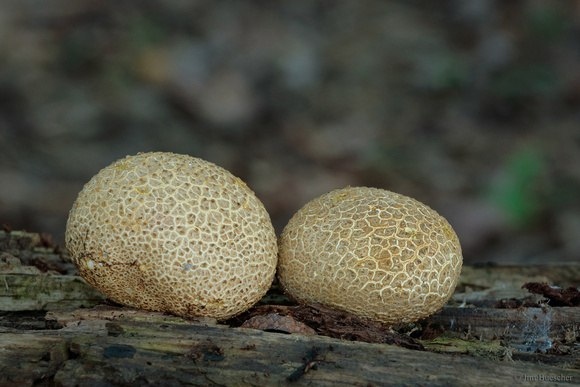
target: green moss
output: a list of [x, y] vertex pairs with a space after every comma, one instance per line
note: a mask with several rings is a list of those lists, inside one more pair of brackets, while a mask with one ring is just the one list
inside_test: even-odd
[[505, 353], [506, 348], [502, 346], [499, 340], [487, 341], [472, 341], [466, 340], [456, 337], [449, 336], [445, 334], [432, 340], [422, 340], [421, 343], [430, 351], [441, 353], [455, 353], [468, 354], [477, 357], [494, 357], [501, 356]]

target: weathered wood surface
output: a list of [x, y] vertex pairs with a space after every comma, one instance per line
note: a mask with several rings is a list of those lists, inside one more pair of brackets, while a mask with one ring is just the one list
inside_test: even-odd
[[80, 277], [66, 274], [74, 274], [75, 270], [73, 265], [66, 261], [56, 248], [50, 245], [49, 239], [38, 234], [15, 231], [8, 233], [0, 230], [0, 311], [23, 311], [48, 310], [58, 308], [73, 308], [82, 306], [89, 307], [103, 301], [104, 297], [89, 286]]
[[78, 320], [79, 326], [87, 324], [79, 333], [71, 326], [58, 330], [3, 333], [2, 339], [3, 350], [0, 354], [3, 383], [9, 382], [16, 386], [29, 385], [44, 378], [57, 385], [69, 386], [97, 384], [102, 381], [109, 384], [156, 385], [250, 385], [269, 386], [295, 382], [299, 385], [381, 385], [421, 383], [425, 385], [496, 385], [500, 382], [513, 382], [520, 378], [540, 375], [574, 381], [580, 376], [577, 371], [539, 365], [508, 361], [492, 361], [469, 357], [408, 350], [394, 346], [352, 342], [323, 337], [285, 335], [204, 323], [187, 322], [176, 318], [159, 315], [142, 316], [137, 312], [132, 315], [111, 320]]
[[[526, 385], [565, 385], [580, 384], [580, 307], [535, 307], [504, 309], [497, 308], [499, 301], [513, 299], [534, 303], [544, 298], [520, 288], [525, 282], [536, 281], [566, 287], [579, 284], [580, 265], [553, 265], [541, 267], [465, 267], [456, 293], [444, 309], [421, 322], [396, 328], [397, 332], [415, 337], [426, 350], [412, 350], [391, 345], [356, 342], [321, 336], [288, 335], [231, 327], [207, 318], [188, 320], [156, 313], [102, 304], [103, 298], [80, 279], [59, 252], [46, 243], [36, 234], [0, 232], [0, 386], [54, 385], [59, 386], [94, 385], [356, 385], [493, 385], [522, 383]], [[267, 297], [268, 302], [281, 299], [275, 292]]]

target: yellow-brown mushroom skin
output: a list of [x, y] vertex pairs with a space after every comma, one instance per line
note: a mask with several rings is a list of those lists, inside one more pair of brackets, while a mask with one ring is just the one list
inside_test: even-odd
[[70, 212], [66, 232], [66, 245], [72, 259], [85, 281], [112, 300], [125, 305], [151, 310], [164, 311], [183, 316], [207, 316], [223, 320], [247, 310], [265, 294], [274, 278], [277, 260], [276, 236], [268, 214], [262, 204], [246, 184], [221, 167], [201, 159], [179, 154], [157, 152], [125, 157], [103, 169], [84, 186]]
[[429, 316], [442, 307], [453, 293], [460, 274], [462, 263], [462, 253], [458, 238], [448, 222], [429, 207], [411, 198], [382, 189], [362, 187], [349, 187], [335, 190], [309, 202], [292, 217], [280, 236], [279, 249], [278, 278], [285, 293], [294, 301], [300, 303], [321, 303], [387, 325], [407, 323]]

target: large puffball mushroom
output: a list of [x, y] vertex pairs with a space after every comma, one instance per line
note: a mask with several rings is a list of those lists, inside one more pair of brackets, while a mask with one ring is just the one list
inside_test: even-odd
[[157, 152], [125, 157], [103, 169], [84, 186], [70, 212], [66, 230], [66, 245], [72, 260], [85, 280], [100, 292], [117, 303], [144, 309], [169, 312], [181, 316], [208, 316], [222, 321], [246, 310], [258, 301], [268, 290], [274, 277], [277, 260], [276, 236], [268, 214], [262, 204], [246, 184], [221, 167], [203, 160], [185, 155]]
[[443, 306], [453, 293], [460, 274], [462, 263], [462, 254], [458, 238], [448, 222], [429, 207], [411, 198], [382, 189], [362, 187], [336, 189], [309, 202], [292, 217], [280, 236], [279, 249], [278, 278], [285, 293], [294, 301], [300, 303], [321, 303], [387, 325], [412, 322], [431, 315]]

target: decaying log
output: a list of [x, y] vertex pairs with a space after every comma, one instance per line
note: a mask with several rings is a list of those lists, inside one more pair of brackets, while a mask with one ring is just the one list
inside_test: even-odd
[[580, 383], [580, 365], [579, 336], [580, 308], [572, 306], [551, 307], [543, 294], [533, 294], [522, 288], [525, 283], [536, 282], [562, 287], [577, 286], [580, 279], [580, 265], [567, 264], [538, 267], [499, 266], [464, 267], [458, 288], [447, 306], [433, 316], [415, 323], [388, 329], [316, 305], [297, 307], [262, 304], [289, 304], [274, 288], [261, 303], [239, 319], [274, 312], [289, 315], [314, 329], [318, 335], [291, 335], [239, 328], [241, 321], [234, 319], [223, 325], [210, 318], [187, 319], [103, 303], [104, 298], [87, 285], [76, 273], [64, 254], [38, 234], [0, 231], [0, 386], [46, 385], [50, 386], [101, 385], [322, 385], [496, 385], [519, 382], [529, 385], [567, 385]]
[[317, 336], [286, 335], [239, 328], [232, 328], [210, 321], [189, 321], [156, 313], [102, 306], [89, 318], [81, 313], [75, 322], [74, 313], [52, 313], [49, 317], [60, 321], [62, 329], [1, 334], [3, 350], [0, 354], [0, 381], [5, 384], [27, 385], [47, 379], [52, 384], [65, 386], [94, 384], [101, 382], [117, 385], [264, 385], [278, 385], [296, 381], [300, 384], [329, 385], [378, 385], [415, 383], [420, 381], [430, 385], [490, 385], [538, 376], [558, 378], [563, 382], [578, 380], [580, 372], [528, 363], [492, 361], [465, 356], [457, 356], [410, 350], [390, 345], [353, 342]]
[[0, 231], [0, 311], [23, 311], [46, 310], [57, 308], [89, 307], [103, 301], [104, 297], [87, 284], [82, 278], [68, 274], [76, 272], [73, 265], [66, 261], [66, 257], [50, 244], [50, 239], [37, 234], [18, 231], [9, 232]]

